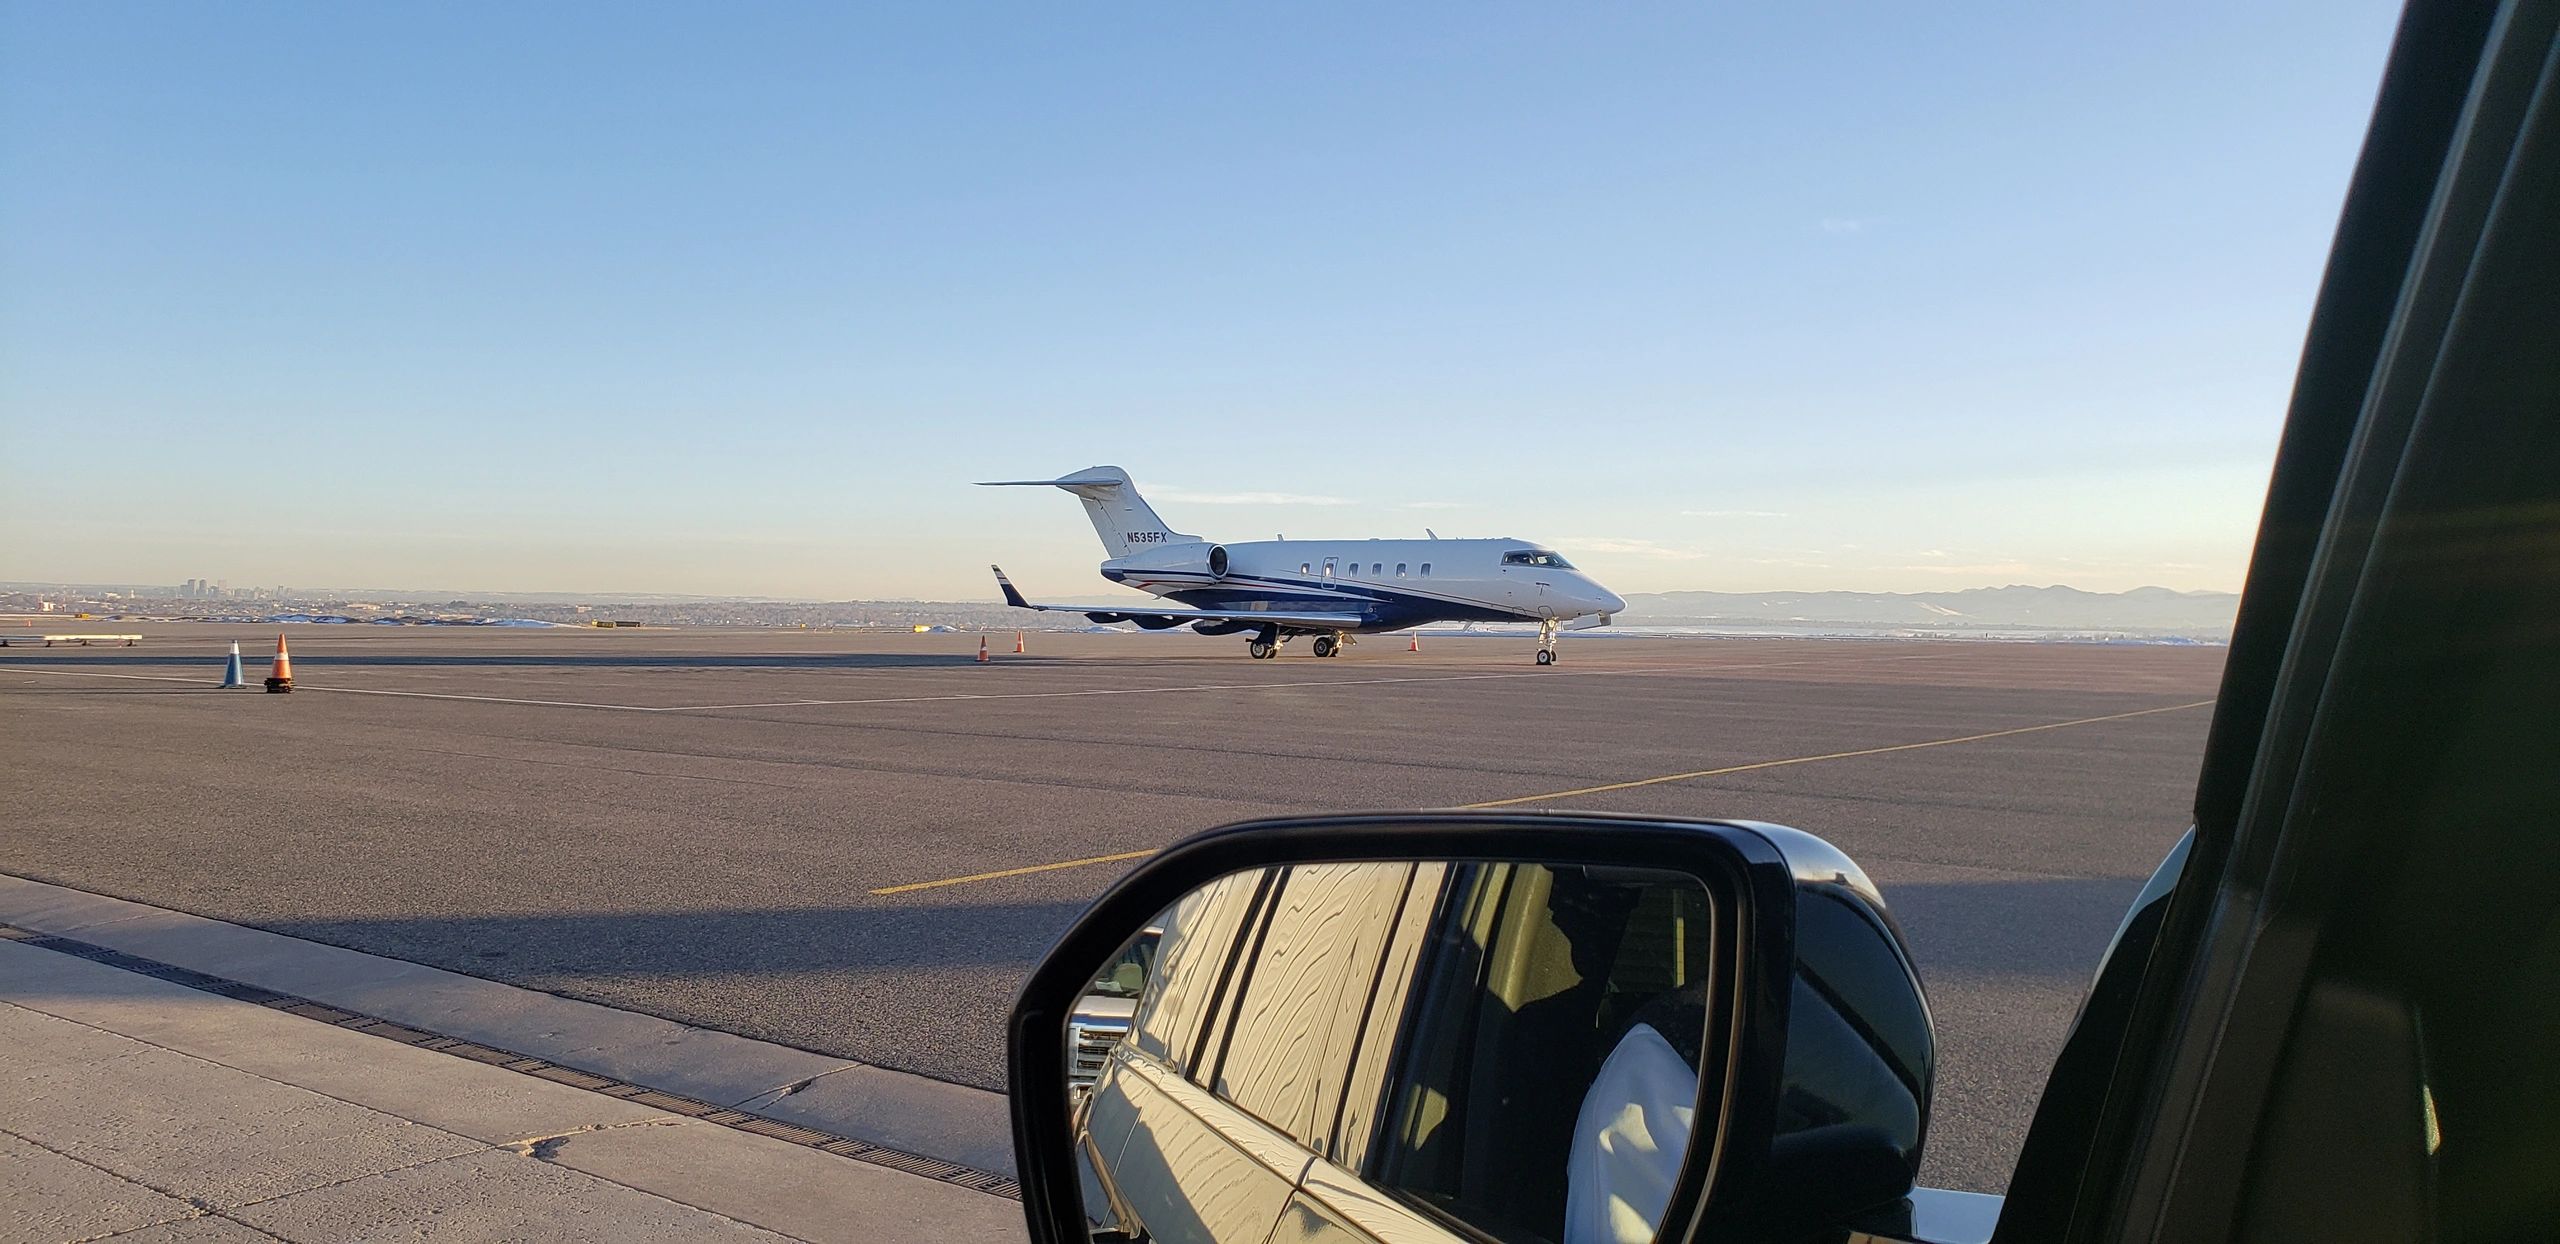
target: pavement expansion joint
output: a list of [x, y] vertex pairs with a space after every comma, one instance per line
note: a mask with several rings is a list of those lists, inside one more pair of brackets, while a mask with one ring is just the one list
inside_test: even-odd
[[857, 1064], [848, 1063], [759, 1093], [738, 1103], [739, 1109], [771, 1105], [808, 1089], [818, 1081], [842, 1071], [855, 1069]]
[[[716, 1124], [1017, 1201], [1022, 1197], [1018, 1183], [1010, 1177], [627, 1082], [595, 1072], [447, 1036], [69, 938], [0, 924], [0, 939], [60, 953], [422, 1049], [431, 1050], [658, 1109], [681, 1117], [610, 1126]], [[532, 1138], [500, 1147], [545, 1161], [571, 1138], [603, 1128], [588, 1128], [552, 1136]], [[820, 1077], [810, 1078], [753, 1100], [779, 1100]]]

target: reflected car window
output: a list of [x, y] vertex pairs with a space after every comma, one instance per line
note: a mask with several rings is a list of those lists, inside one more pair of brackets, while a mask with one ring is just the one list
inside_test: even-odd
[[1350, 1058], [1347, 1044], [1362, 1014], [1361, 1001], [1374, 986], [1384, 935], [1414, 871], [1410, 864], [1358, 864], [1299, 867], [1285, 871], [1268, 903], [1270, 914], [1239, 975], [1237, 1000], [1214, 1071], [1202, 1079], [1222, 1098], [1306, 1144], [1330, 1128], [1330, 1113], [1319, 1116], [1318, 1081], [1337, 1083]]
[[1450, 886], [1417, 989], [1407, 1003], [1408, 1034], [1368, 1175], [1375, 1184], [1500, 1241], [1553, 1241], [1567, 1238], [1568, 1167], [1586, 1094], [1612, 1053], [1645, 1018], [1665, 1041], [1685, 1042], [1686, 1104], [1693, 1099], [1700, 1021], [1678, 1016], [1702, 1013], [1711, 935], [1704, 894], [1690, 889], [1593, 880], [1578, 873], [1536, 866], [1482, 865], [1466, 869]]
[[1187, 1068], [1215, 992], [1222, 986], [1237, 935], [1262, 895], [1269, 875], [1259, 872], [1226, 877], [1187, 896], [1159, 920], [1165, 931], [1158, 949], [1158, 980], [1135, 1014], [1130, 1039], [1142, 1051], [1179, 1069]]

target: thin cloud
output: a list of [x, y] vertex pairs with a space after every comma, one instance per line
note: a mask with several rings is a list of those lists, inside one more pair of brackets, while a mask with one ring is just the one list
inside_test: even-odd
[[1699, 551], [1674, 547], [1648, 540], [1604, 537], [1579, 537], [1558, 542], [1558, 547], [1576, 554], [1583, 553], [1640, 557], [1661, 560], [1696, 560], [1705, 558], [1707, 554]]
[[2027, 563], [2010, 561], [1973, 564], [1928, 563], [1893, 567], [1889, 569], [1907, 572], [1972, 576], [2023, 576], [2043, 573]]
[[1790, 513], [1758, 510], [1725, 509], [1727, 510], [1683, 510], [1679, 512], [1682, 517], [1709, 518], [1783, 519], [1792, 517]]
[[1825, 217], [1818, 224], [1823, 233], [1837, 235], [1855, 234], [1863, 231], [1872, 223], [1869, 219], [1845, 217]]
[[1218, 505], [1307, 506], [1347, 506], [1357, 504], [1353, 500], [1334, 496], [1258, 491], [1223, 492], [1190, 490], [1179, 488], [1155, 488], [1149, 490], [1162, 499], [1189, 504]]
[[1416, 501], [1402, 504], [1399, 508], [1411, 510], [1454, 510], [1468, 508], [1464, 503], [1445, 501]]

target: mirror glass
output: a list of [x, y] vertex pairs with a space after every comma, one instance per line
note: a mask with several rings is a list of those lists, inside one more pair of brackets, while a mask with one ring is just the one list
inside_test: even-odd
[[1706, 1056], [1708, 1003], [1731, 979], [1708, 892], [1686, 874], [1568, 864], [1409, 861], [1285, 866], [1224, 876], [1162, 911], [1098, 969], [1062, 1035], [1086, 1215], [1098, 1241], [1517, 1241], [1529, 1244], [1648, 1244], [1693, 1138], [1700, 1065], [1720, 1065]]

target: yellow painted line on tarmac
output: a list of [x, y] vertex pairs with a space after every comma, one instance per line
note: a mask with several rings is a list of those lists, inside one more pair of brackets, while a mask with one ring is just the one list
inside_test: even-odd
[[[1752, 763], [1461, 805], [1455, 810], [1483, 810], [1556, 800], [1766, 769], [1942, 747], [2128, 719], [2209, 706], [2216, 701], [2207, 700], [1940, 739]], [[1157, 852], [1151, 849], [1034, 865], [874, 889], [871, 895], [887, 896], [1144, 858]]]
[[132, 680], [173, 682], [195, 684], [211, 688], [218, 687], [219, 676], [180, 676], [123, 674], [93, 671], [72, 671], [7, 667], [0, 668], [0, 672], [20, 674], [70, 676], [102, 677]]
[[876, 896], [887, 896], [1033, 874], [1136, 859], [1156, 854], [1156, 849], [1142, 850], [1056, 862], [873, 889], [869, 892]]
[[[297, 682], [294, 691], [385, 696], [640, 712], [666, 711], [644, 707], [612, 704], [506, 698], [437, 693], [320, 686]], [[182, 683], [217, 689], [218, 678], [207, 676], [182, 676], [127, 674], [98, 671], [39, 669], [16, 667], [0, 667], [0, 673], [105, 678]]]
[[2188, 703], [1935, 740], [1751, 763], [1714, 769], [1699, 770], [1615, 783], [1459, 805], [1459, 810], [1482, 810], [1583, 796], [1781, 767], [1941, 747], [2120, 720], [2207, 706], [2215, 702], [2210, 699]]

